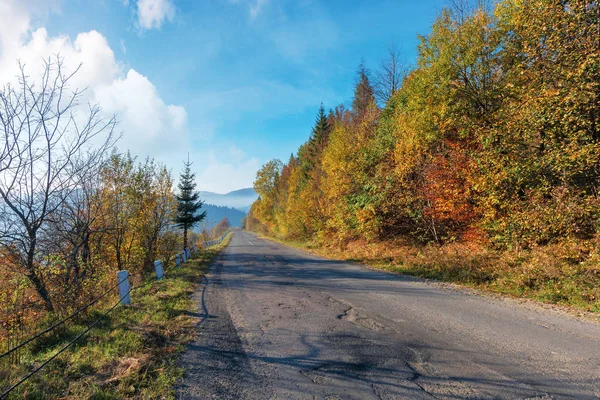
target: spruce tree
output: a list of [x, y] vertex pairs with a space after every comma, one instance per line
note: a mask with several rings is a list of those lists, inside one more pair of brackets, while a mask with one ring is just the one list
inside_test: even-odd
[[184, 169], [180, 176], [180, 181], [178, 185], [179, 193], [176, 197], [178, 204], [175, 219], [176, 226], [183, 229], [184, 235], [184, 250], [188, 245], [188, 229], [192, 228], [200, 222], [206, 217], [206, 211], [198, 213], [204, 202], [199, 199], [199, 192], [195, 191], [196, 186], [195, 179], [195, 174], [191, 172], [191, 163], [188, 155], [188, 161], [184, 163]]
[[375, 102], [374, 91], [369, 79], [369, 72], [362, 61], [357, 74], [357, 79], [355, 87], [353, 103], [352, 105], [353, 111], [358, 120], [361, 120], [370, 105]]
[[328, 140], [330, 132], [330, 125], [323, 104], [321, 103], [310, 138], [307, 144], [300, 147], [299, 156], [301, 160], [301, 164], [302, 178], [300, 186], [303, 187], [311, 179], [312, 173]]
[[310, 139], [311, 145], [311, 153], [320, 153], [325, 146], [327, 142], [330, 131], [330, 127], [329, 123], [328, 118], [325, 113], [325, 109], [322, 102], [321, 103], [314, 126], [312, 130], [312, 134]]

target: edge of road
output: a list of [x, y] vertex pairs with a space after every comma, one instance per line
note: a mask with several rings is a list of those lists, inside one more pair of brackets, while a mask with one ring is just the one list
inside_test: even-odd
[[600, 325], [600, 313], [587, 312], [563, 305], [544, 303], [532, 299], [519, 297], [514, 297], [454, 283], [438, 281], [437, 280], [408, 275], [386, 270], [366, 263], [345, 260], [337, 258], [325, 256], [300, 247], [266, 235], [245, 230], [239, 232], [245, 232], [263, 239], [286, 247], [303, 255], [312, 257], [318, 259], [340, 261], [349, 264], [359, 266], [366, 269], [383, 273], [409, 280], [435, 286], [441, 289], [459, 292], [469, 295], [474, 295], [488, 300], [505, 302], [508, 306], [517, 307], [522, 307], [531, 310], [570, 318], [578, 321], [589, 322]]

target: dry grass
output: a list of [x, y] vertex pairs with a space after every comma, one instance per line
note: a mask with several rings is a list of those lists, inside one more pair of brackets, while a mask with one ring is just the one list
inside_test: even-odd
[[[192, 312], [194, 308], [191, 297], [196, 284], [200, 281], [206, 268], [228, 241], [221, 244], [211, 249], [201, 251], [180, 269], [174, 269], [166, 273], [167, 278], [133, 292], [131, 306], [118, 308], [90, 331], [88, 335], [11, 393], [8, 399], [175, 399], [174, 385], [184, 372], [176, 365], [176, 361], [185, 344], [195, 336], [197, 319]], [[104, 308], [92, 312], [83, 319], [70, 324], [64, 329], [27, 348], [20, 365], [0, 363], [0, 389], [6, 388], [75, 337], [103, 313]]]
[[565, 242], [526, 250], [496, 251], [481, 245], [456, 243], [439, 246], [415, 246], [400, 240], [392, 241], [368, 242], [360, 240], [348, 242], [342, 249], [338, 246], [320, 246], [314, 243], [282, 241], [287, 244], [308, 250], [323, 257], [367, 264], [374, 267], [394, 272], [454, 283], [514, 297], [523, 297], [550, 304], [558, 304], [577, 310], [594, 313], [600, 313], [600, 258], [599, 247], [597, 241], [579, 242]]

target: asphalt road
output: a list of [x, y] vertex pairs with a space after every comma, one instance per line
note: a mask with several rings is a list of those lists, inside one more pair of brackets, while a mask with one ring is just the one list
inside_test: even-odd
[[439, 284], [377, 271], [355, 265], [317, 258], [244, 232], [237, 232], [197, 293], [200, 337], [188, 347], [181, 360], [187, 372], [183, 383], [178, 389], [178, 398], [185, 399], [572, 399], [600, 399], [600, 324], [586, 322], [545, 309], [469, 293]]

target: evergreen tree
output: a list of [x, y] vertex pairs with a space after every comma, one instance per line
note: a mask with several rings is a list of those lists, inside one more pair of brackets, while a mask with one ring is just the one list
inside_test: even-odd
[[316, 153], [320, 153], [325, 146], [330, 132], [330, 126], [327, 115], [325, 113], [325, 109], [322, 102], [321, 103], [315, 123], [315, 125], [312, 130], [312, 134], [310, 139], [311, 145], [311, 155], [316, 155]]
[[178, 185], [179, 193], [176, 197], [178, 203], [175, 221], [176, 226], [183, 229], [184, 233], [184, 248], [188, 247], [188, 230], [206, 218], [206, 212], [198, 213], [204, 202], [199, 199], [199, 192], [195, 191], [196, 186], [195, 179], [195, 174], [191, 172], [191, 163], [188, 156], [188, 161], [184, 163], [184, 169], [180, 176], [180, 181]]
[[368, 108], [373, 103], [375, 103], [374, 91], [369, 79], [369, 71], [361, 61], [357, 75], [357, 82], [355, 87], [353, 103], [352, 105], [353, 111], [358, 120], [362, 119]]
[[330, 126], [328, 118], [325, 113], [325, 109], [322, 103], [321, 103], [309, 141], [300, 147], [298, 154], [300, 159], [302, 174], [302, 178], [300, 186], [303, 187], [311, 178], [312, 172], [317, 164], [320, 156], [327, 143], [330, 132]]

